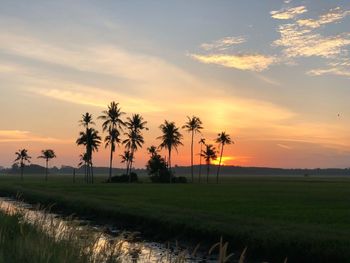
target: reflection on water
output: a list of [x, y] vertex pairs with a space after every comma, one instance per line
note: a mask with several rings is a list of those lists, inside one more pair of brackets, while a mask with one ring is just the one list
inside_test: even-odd
[[50, 213], [46, 210], [39, 207], [34, 207], [23, 202], [16, 201], [12, 199], [0, 197], [0, 209], [7, 214], [12, 214], [19, 213], [23, 215], [23, 220], [39, 227], [49, 234], [57, 239], [66, 239], [70, 240], [77, 239], [82, 242], [90, 242], [86, 246], [95, 262], [105, 262], [111, 258], [117, 259], [121, 262], [126, 263], [130, 262], [134, 263], [138, 262], [142, 263], [151, 262], [167, 263], [176, 262], [216, 262], [216, 260], [199, 256], [189, 252], [176, 246], [165, 245], [155, 242], [147, 242], [139, 240], [137, 233], [123, 232], [117, 230], [110, 227], [96, 226], [91, 226], [87, 220], [79, 220], [75, 218], [65, 218], [56, 214]]

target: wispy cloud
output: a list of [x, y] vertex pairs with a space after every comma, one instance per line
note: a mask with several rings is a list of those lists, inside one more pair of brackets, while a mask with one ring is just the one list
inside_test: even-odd
[[272, 11], [270, 13], [272, 18], [281, 20], [285, 20], [292, 19], [298, 16], [299, 15], [307, 12], [307, 10], [305, 6], [299, 6], [297, 7], [292, 7], [281, 9], [282, 10]]
[[279, 147], [284, 149], [291, 150], [292, 148], [293, 147], [283, 144], [280, 143], [276, 145], [279, 146]]
[[227, 49], [233, 46], [246, 42], [246, 40], [244, 37], [240, 36], [238, 37], [225, 37], [221, 39], [214, 41], [210, 43], [204, 43], [200, 45], [201, 48], [208, 51], [211, 50], [215, 50], [222, 51]]
[[266, 69], [271, 65], [276, 62], [276, 58], [272, 56], [267, 56], [259, 54], [240, 54], [236, 55], [220, 54], [210, 54], [208, 55], [192, 54], [191, 57], [196, 60], [203, 63], [208, 64], [215, 64], [230, 68], [234, 68], [242, 70], [258, 71], [262, 71]]
[[69, 140], [56, 139], [56, 138], [47, 137], [34, 134], [28, 131], [14, 130], [0, 130], [0, 143], [15, 142], [38, 142], [59, 143], [69, 143], [73, 142]]
[[340, 21], [348, 15], [350, 15], [350, 11], [348, 10], [343, 10], [339, 7], [338, 7], [328, 11], [328, 12], [322, 15], [317, 19], [301, 19], [296, 21], [299, 26], [303, 26], [313, 28], [317, 28], [323, 25]]
[[281, 86], [281, 83], [278, 81], [269, 77], [263, 75], [259, 73], [255, 73], [257, 74], [255, 75], [257, 78], [270, 85], [277, 86]]
[[350, 78], [350, 68], [338, 67], [332, 67], [328, 68], [324, 68], [314, 69], [307, 72], [308, 75], [314, 76], [329, 75], [333, 75], [342, 76]]
[[333, 36], [323, 36], [318, 33], [314, 33], [312, 30], [303, 28], [295, 24], [285, 24], [279, 26], [278, 32], [280, 33], [281, 37], [277, 40], [273, 42], [273, 45], [283, 47], [283, 51], [284, 55], [290, 58], [297, 57], [307, 57], [316, 56], [328, 58], [332, 58], [343, 53], [346, 46], [350, 45], [350, 33], [346, 33], [340, 34]]
[[[41, 85], [40, 84], [41, 88], [35, 87], [26, 87], [25, 90], [30, 93], [41, 96], [48, 97], [53, 99], [81, 105], [94, 106], [94, 107], [105, 108], [106, 106], [112, 98], [116, 97], [115, 93], [101, 89], [78, 84], [76, 83], [70, 83], [68, 88], [61, 87], [51, 88], [46, 88]], [[144, 113], [147, 112], [161, 112], [162, 108], [153, 104], [146, 100], [128, 96], [118, 94], [118, 101], [121, 103], [126, 104], [129, 111], [136, 112], [136, 111]]]

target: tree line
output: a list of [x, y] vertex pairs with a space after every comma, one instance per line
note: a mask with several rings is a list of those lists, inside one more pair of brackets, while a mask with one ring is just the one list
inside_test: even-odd
[[[99, 135], [99, 131], [95, 128], [95, 124], [92, 114], [88, 113], [83, 114], [78, 123], [84, 128], [79, 134], [75, 144], [84, 147], [84, 151], [80, 156], [79, 167], [84, 166], [84, 178], [87, 183], [94, 183], [93, 153], [98, 151], [102, 143], [104, 143], [104, 147], [109, 149], [110, 153], [109, 158], [109, 173], [107, 182], [112, 182], [112, 177], [113, 161], [117, 146], [123, 145], [124, 149], [123, 153], [119, 155], [121, 158], [121, 162], [126, 164], [126, 175], [131, 183], [131, 173], [135, 159], [135, 153], [142, 148], [145, 143], [143, 132], [148, 130], [147, 123], [140, 114], [133, 114], [125, 119], [122, 117], [127, 113], [124, 113], [118, 103], [112, 101], [97, 119], [102, 120], [102, 131], [105, 135], [104, 139]], [[194, 150], [195, 136], [202, 133], [203, 128], [203, 124], [199, 117], [193, 116], [188, 118], [184, 125], [180, 128], [176, 126], [175, 122], [166, 120], [159, 127], [162, 134], [157, 139], [161, 141], [158, 147], [153, 145], [148, 148], [151, 159], [154, 158], [155, 162], [164, 166], [169, 175], [169, 183], [173, 182], [172, 161], [172, 154], [173, 150], [177, 151], [178, 147], [183, 145], [183, 135], [180, 130], [181, 128], [189, 133], [191, 137], [190, 157], [191, 169], [191, 182], [194, 183]], [[225, 132], [220, 132], [214, 141], [219, 144], [219, 151], [211, 144], [206, 144], [206, 139], [202, 137], [199, 141], [200, 147], [199, 173], [198, 180], [201, 183], [202, 165], [202, 159], [204, 159], [207, 169], [207, 183], [209, 179], [209, 171], [211, 163], [219, 157], [216, 174], [216, 182], [219, 183], [219, 175], [225, 146], [233, 143], [230, 135]], [[21, 170], [21, 180], [23, 180], [23, 173], [26, 163], [30, 163], [30, 157], [27, 149], [21, 149], [16, 153], [16, 158], [14, 163], [18, 164]], [[45, 149], [38, 158], [45, 159], [46, 169], [45, 180], [48, 180], [48, 173], [49, 161], [57, 156], [53, 149]], [[163, 149], [167, 151], [167, 157], [164, 161], [157, 152]], [[147, 168], [151, 165], [149, 161]]]

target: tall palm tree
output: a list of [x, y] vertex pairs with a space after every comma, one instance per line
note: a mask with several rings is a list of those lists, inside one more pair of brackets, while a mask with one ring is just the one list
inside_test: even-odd
[[134, 159], [134, 153], [139, 149], [137, 148], [142, 148], [142, 146], [144, 143], [144, 139], [141, 133], [134, 130], [129, 130], [129, 132], [124, 134], [128, 137], [123, 141], [123, 143], [128, 151], [130, 151], [130, 156], [129, 163], [128, 167], [127, 172], [129, 176], [129, 182], [131, 182], [131, 176], [130, 171], [131, 173], [132, 166]]
[[79, 121], [80, 125], [82, 125], [84, 127], [89, 128], [89, 125], [94, 125], [95, 123], [93, 122], [93, 118], [91, 114], [87, 112], [88, 113], [86, 113], [82, 115], [82, 119]]
[[181, 133], [179, 132], [179, 128], [177, 128], [174, 122], [170, 122], [166, 120], [165, 121], [162, 125], [161, 123], [160, 128], [163, 134], [164, 135], [162, 135], [156, 138], [162, 141], [159, 147], [162, 149], [164, 148], [168, 150], [168, 165], [170, 173], [170, 184], [172, 180], [171, 163], [171, 153], [172, 149], [178, 150], [177, 149], [178, 145], [183, 145], [181, 141], [183, 137]]
[[202, 151], [201, 156], [205, 159], [207, 167], [207, 184], [209, 181], [209, 171], [211, 163], [212, 160], [216, 160], [217, 159], [217, 155], [215, 147], [213, 145], [209, 144], [210, 145], [205, 145], [205, 150]]
[[[80, 125], [84, 127], [86, 130], [86, 135], [88, 132], [89, 127], [90, 129], [90, 125], [95, 125], [95, 123], [93, 121], [93, 115], [87, 112], [84, 114], [82, 114], [82, 116], [81, 120], [79, 120]], [[87, 168], [89, 167], [88, 162], [86, 164], [87, 166], [85, 170], [85, 177], [87, 184], [88, 182], [89, 175], [88, 174], [90, 170]], [[87, 158], [88, 158], [88, 150], [86, 145], [86, 149], [85, 153]]]
[[88, 163], [89, 159], [88, 161], [88, 157], [87, 153], [84, 153], [79, 155], [80, 159], [80, 161], [78, 165], [80, 167], [84, 166], [85, 180], [87, 183], [87, 177]]
[[157, 147], [153, 145], [149, 147], [148, 146], [147, 151], [151, 156], [152, 157], [156, 156], [158, 154]]
[[217, 138], [216, 139], [216, 143], [219, 143], [221, 148], [220, 158], [219, 160], [219, 164], [217, 170], [217, 176], [216, 180], [218, 184], [219, 182], [219, 175], [222, 159], [224, 147], [227, 143], [227, 145], [234, 143], [231, 139], [229, 135], [224, 132], [220, 132], [222, 133], [219, 133]]
[[125, 153], [120, 155], [121, 159], [121, 163], [125, 163], [126, 165], [126, 173], [128, 176], [129, 170], [129, 163], [131, 159], [131, 155], [129, 150], [127, 150], [123, 152]]
[[56, 158], [56, 156], [55, 152], [51, 149], [45, 149], [47, 150], [42, 150], [42, 155], [41, 155], [37, 158], [45, 159], [46, 163], [46, 170], [45, 181], [49, 180], [48, 179], [48, 165], [50, 160], [54, 158]]
[[199, 142], [200, 146], [199, 161], [199, 177], [198, 179], [200, 184], [201, 180], [201, 176], [202, 164], [202, 156], [201, 154], [203, 149], [203, 145], [207, 144], [206, 143], [205, 138], [201, 138]]
[[[115, 151], [115, 143], [118, 143], [117, 138], [123, 129], [125, 125], [125, 124], [121, 118], [125, 113], [123, 112], [119, 106], [119, 104], [113, 101], [108, 105], [108, 109], [102, 112], [102, 115], [98, 117], [99, 119], [103, 120], [103, 122], [102, 127], [104, 132], [108, 130], [110, 134], [106, 137], [105, 142], [109, 140], [109, 145], [111, 146], [110, 157], [109, 177], [108, 181], [110, 181], [112, 176], [113, 158], [113, 154]], [[116, 137], [110, 137], [108, 140], [107, 137], [111, 135], [112, 130], [115, 135], [118, 134], [118, 136]], [[112, 143], [113, 138], [114, 139], [114, 143]]]
[[182, 128], [185, 129], [186, 129], [186, 131], [191, 133], [191, 174], [192, 184], [194, 181], [193, 156], [193, 152], [194, 136], [196, 133], [200, 133], [203, 128], [202, 126], [202, 122], [198, 117], [194, 116], [191, 117], [191, 118], [187, 116], [188, 120]]
[[112, 177], [112, 171], [113, 153], [115, 152], [116, 146], [117, 145], [121, 142], [120, 135], [119, 131], [115, 128], [111, 128], [108, 132], [108, 134], [105, 138], [105, 148], [107, 148], [110, 144], [111, 149], [110, 154], [110, 160], [109, 175], [108, 182], [110, 182]]
[[138, 148], [142, 148], [143, 142], [144, 144], [144, 139], [142, 135], [142, 130], [148, 130], [147, 126], [146, 128], [147, 123], [140, 114], [133, 114], [131, 118], [129, 117], [128, 116], [127, 121], [125, 124], [128, 129], [128, 132], [124, 134], [128, 137], [123, 142], [125, 145], [126, 149], [130, 151], [130, 158], [128, 167], [127, 172], [128, 175], [129, 173], [129, 180], [131, 183], [131, 177], [130, 173], [132, 168], [132, 166], [134, 159], [134, 155]]
[[[88, 160], [87, 165], [88, 165], [87, 174], [87, 181], [92, 183], [94, 182], [93, 171], [92, 153], [95, 151], [98, 151], [98, 149], [101, 143], [101, 138], [98, 134], [98, 131], [93, 128], [87, 128], [86, 132], [80, 132], [79, 136], [76, 142], [78, 146], [79, 145], [83, 145], [85, 146], [87, 151], [86, 152]], [[91, 178], [89, 178], [90, 172], [91, 170]]]
[[16, 158], [14, 161], [14, 163], [16, 163], [20, 165], [21, 173], [21, 180], [23, 180], [23, 175], [24, 167], [26, 162], [29, 163], [31, 158], [28, 154], [28, 150], [26, 149], [21, 149], [15, 153], [17, 157]]

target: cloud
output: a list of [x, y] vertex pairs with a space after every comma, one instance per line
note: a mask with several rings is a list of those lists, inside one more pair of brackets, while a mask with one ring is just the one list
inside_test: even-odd
[[281, 143], [277, 144], [278, 147], [279, 145], [279, 147], [284, 149], [291, 150], [292, 148], [293, 147], [283, 144], [279, 144]]
[[211, 50], [217, 50], [222, 51], [227, 49], [235, 45], [237, 45], [246, 42], [246, 40], [244, 37], [240, 36], [238, 37], [227, 37], [214, 41], [210, 43], [204, 43], [200, 45], [201, 48], [208, 51]]
[[314, 33], [312, 30], [303, 28], [295, 24], [285, 24], [279, 26], [278, 32], [280, 33], [281, 37], [277, 40], [273, 42], [273, 45], [283, 47], [283, 53], [286, 57], [290, 58], [297, 57], [306, 57], [317, 56], [327, 58], [333, 58], [344, 53], [345, 52], [344, 47], [350, 45], [350, 33], [345, 33], [334, 36], [323, 36], [318, 33]]
[[258, 73], [255, 76], [259, 79], [268, 84], [274, 86], [281, 86], [281, 83], [276, 80], [271, 78]]
[[350, 11], [348, 10], [344, 11], [339, 7], [332, 9], [328, 12], [322, 15], [317, 19], [301, 19], [296, 21], [299, 26], [303, 26], [311, 28], [318, 28], [322, 25], [336, 22], [341, 20], [347, 16], [348, 15], [350, 15]]
[[3, 52], [26, 58], [43, 64], [58, 65], [73, 70], [80, 71], [80, 73], [92, 73], [100, 75], [101, 77], [106, 76], [122, 79], [137, 87], [138, 92], [150, 91], [161, 87], [166, 87], [176, 89], [180, 86], [196, 86], [197, 80], [190, 74], [178, 67], [158, 57], [129, 51], [113, 45], [103, 43], [83, 46], [79, 44], [69, 43], [61, 45], [50, 43], [45, 39], [28, 36], [24, 33], [20, 31], [11, 33], [4, 33], [0, 35], [0, 48]]
[[[122, 104], [127, 106], [128, 111], [135, 112], [137, 111], [143, 113], [148, 112], [159, 112], [164, 111], [160, 107], [146, 100], [119, 94], [117, 95], [113, 92], [103, 90], [95, 87], [91, 87], [74, 83], [69, 83], [69, 88], [59, 87], [53, 88], [51, 84], [51, 88], [39, 87], [29, 87], [23, 88], [28, 92], [33, 94], [67, 102], [82, 105], [92, 106], [94, 107], [105, 108], [108, 103], [114, 98], [118, 97], [118, 101]], [[57, 83], [62, 84], [60, 81]]]
[[270, 65], [274, 64], [277, 60], [275, 57], [258, 54], [240, 54], [236, 55], [222, 54], [210, 54], [206, 55], [194, 54], [189, 55], [194, 59], [200, 62], [207, 64], [215, 64], [230, 68], [234, 68], [242, 70], [258, 71], [262, 71], [268, 69]]
[[71, 143], [71, 141], [69, 140], [64, 140], [48, 137], [32, 134], [32, 133], [28, 131], [14, 130], [0, 130], [0, 143], [13, 142], [37, 142], [58, 143]]
[[285, 20], [292, 19], [298, 16], [299, 15], [307, 12], [307, 10], [305, 6], [299, 6], [297, 7], [290, 8], [286, 8], [276, 11], [271, 11], [270, 13], [272, 18], [281, 20]]
[[313, 76], [330, 75], [334, 75], [346, 77], [350, 78], [350, 68], [335, 67], [332, 67], [328, 68], [324, 68], [314, 69], [307, 72], [308, 75]]

